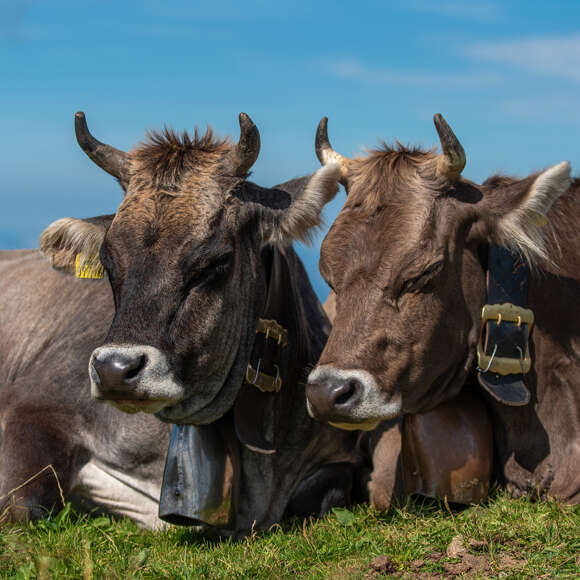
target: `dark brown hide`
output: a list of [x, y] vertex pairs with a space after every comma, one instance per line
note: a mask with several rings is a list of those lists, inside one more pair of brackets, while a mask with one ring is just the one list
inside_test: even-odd
[[[499, 404], [488, 396], [488, 400], [494, 414], [494, 428], [497, 451], [505, 482], [515, 496], [525, 494], [535, 497], [555, 496], [577, 504], [580, 500], [580, 451], [578, 443], [580, 435], [580, 309], [576, 306], [580, 289], [580, 180], [575, 179], [567, 192], [557, 200], [548, 215], [547, 254], [549, 259], [540, 259], [531, 273], [529, 291], [529, 307], [534, 311], [535, 323], [533, 334], [532, 370], [524, 381], [531, 392], [531, 403], [525, 407], [514, 408]], [[484, 183], [485, 187], [500, 190], [509, 185], [517, 187], [520, 182], [504, 178], [492, 178]]]
[[[244, 147], [215, 139], [210, 132], [192, 137], [167, 132], [155, 134], [128, 154], [128, 182], [124, 199], [104, 234], [100, 255], [112, 288], [116, 311], [104, 345], [94, 351], [90, 368], [93, 396], [109, 400], [123, 410], [148, 410], [164, 421], [199, 425], [233, 421], [232, 410], [238, 396], [243, 396], [248, 387], [241, 389], [252, 350], [257, 322], [264, 309], [268, 277], [266, 252], [285, 264], [285, 283], [276, 302], [287, 306], [278, 317], [290, 334], [280, 367], [284, 383], [281, 393], [264, 399], [261, 431], [277, 452], [266, 456], [241, 445], [232, 453], [235, 476], [233, 529], [238, 532], [268, 528], [286, 513], [319, 515], [332, 506], [348, 503], [355, 457], [354, 436], [310, 420], [306, 412], [303, 386], [308, 368], [317, 360], [326, 337], [327, 321], [312, 290], [302, 264], [290, 246], [291, 239], [305, 237], [309, 229], [319, 223], [322, 206], [337, 192], [339, 166], [273, 189], [261, 188], [238, 173], [257, 139], [247, 138]], [[64, 247], [73, 251], [76, 245], [67, 235], [72, 223], [56, 222], [43, 235], [42, 250], [50, 256]]]
[[[480, 503], [486, 498], [490, 486], [492, 474], [492, 433], [487, 410], [479, 397], [472, 393], [461, 393], [456, 398], [445, 402], [427, 412], [405, 416], [402, 420], [386, 421], [369, 434], [361, 434], [362, 457], [366, 457], [368, 468], [367, 483], [363, 472], [363, 496], [378, 510], [388, 510], [392, 500], [402, 501], [406, 495], [415, 493], [436, 498], [446, 498], [450, 502], [467, 504]], [[332, 290], [324, 304], [325, 312], [332, 323], [336, 314], [336, 296]]]
[[[579, 490], [578, 408], [579, 312], [574, 306], [579, 287], [580, 242], [577, 224], [580, 217], [577, 184], [558, 200], [569, 184], [569, 165], [564, 163], [517, 182], [494, 180], [479, 186], [462, 178], [450, 180], [441, 176], [435, 152], [384, 147], [364, 157], [346, 160], [343, 164], [348, 199], [322, 244], [320, 271], [336, 293], [336, 317], [329, 339], [308, 386], [309, 400], [321, 399], [320, 392], [334, 393], [332, 412], [326, 411], [328, 421], [367, 425], [381, 418], [394, 418], [402, 414], [424, 412], [456, 396], [473, 372], [481, 309], [486, 300], [484, 259], [490, 242], [518, 247], [535, 264], [530, 283], [529, 304], [536, 314], [534, 370], [525, 378], [533, 399], [528, 407], [508, 408], [490, 401], [495, 413], [494, 430], [502, 475], [512, 489], [522, 492], [548, 493], [577, 503]], [[541, 229], [542, 215], [548, 213], [552, 225]]]
[[84, 281], [56, 272], [36, 250], [0, 251], [0, 294], [2, 301], [0, 312], [0, 521], [36, 518], [63, 507], [59, 483], [66, 502], [71, 501], [76, 508], [132, 517], [140, 526], [154, 527], [160, 524], [157, 514], [164, 460], [169, 440], [169, 428], [150, 416], [127, 416], [114, 408], [90, 400], [87, 367], [91, 352], [104, 338], [114, 312], [110, 289], [106, 281]]

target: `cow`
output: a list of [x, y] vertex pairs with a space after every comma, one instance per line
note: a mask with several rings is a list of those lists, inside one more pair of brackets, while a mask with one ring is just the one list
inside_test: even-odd
[[66, 218], [51, 224], [41, 235], [40, 247], [56, 269], [91, 276], [106, 273], [114, 296], [115, 314], [103, 344], [92, 352], [89, 367], [92, 397], [129, 413], [143, 412], [177, 425], [173, 440], [178, 450], [197, 449], [202, 464], [181, 464], [180, 451], [168, 461], [166, 472], [174, 496], [191, 493], [184, 484], [184, 472], [203, 471], [200, 481], [210, 481], [201, 494], [212, 495], [217, 486], [232, 505], [225, 516], [211, 499], [198, 514], [167, 513], [167, 520], [179, 523], [211, 523], [232, 534], [268, 528], [286, 515], [321, 515], [332, 506], [348, 504], [356, 465], [355, 435], [312, 420], [306, 412], [304, 386], [309, 368], [317, 361], [327, 336], [328, 323], [292, 245], [293, 239], [305, 239], [319, 222], [322, 207], [337, 193], [340, 165], [328, 164], [310, 177], [271, 190], [261, 187], [246, 179], [261, 149], [258, 128], [244, 112], [239, 115], [240, 135], [238, 143], [216, 138], [212, 132], [179, 135], [168, 129], [153, 134], [127, 154], [92, 137], [83, 113], [76, 113], [75, 122], [77, 140], [84, 151], [100, 167], [116, 178], [126, 193], [115, 215], [85, 220]]
[[114, 306], [107, 280], [89, 281], [75, 278], [54, 270], [37, 250], [0, 251], [0, 293], [2, 304], [0, 311], [0, 522], [37, 519], [60, 509], [69, 501], [78, 509], [132, 518], [142, 528], [158, 528], [162, 523], [158, 516], [158, 505], [166, 453], [170, 438], [170, 427], [151, 416], [128, 416], [112, 407], [90, 400], [87, 367], [92, 350], [102, 342], [113, 317]]
[[[363, 157], [347, 158], [331, 149], [325, 118], [317, 132], [317, 152], [322, 164], [339, 162], [348, 199], [321, 245], [320, 271], [336, 294], [336, 312], [329, 338], [316, 367], [309, 376], [307, 395], [310, 415], [335, 424], [373, 429], [379, 422], [428, 411], [454, 398], [468, 385], [482, 393], [491, 412], [498, 479], [515, 495], [552, 496], [577, 504], [580, 496], [579, 443], [580, 310], [575, 306], [580, 287], [579, 181], [575, 180], [570, 188], [570, 165], [564, 162], [520, 180], [492, 178], [480, 186], [461, 177], [467, 159], [461, 145], [442, 115], [434, 118], [443, 153], [387, 144]], [[501, 324], [515, 333], [529, 333], [532, 319], [528, 314], [502, 321], [499, 311], [492, 320], [481, 309], [488, 302], [486, 282], [495, 275], [489, 261], [493, 247], [515, 251], [518, 271], [529, 266], [527, 307], [535, 318], [530, 349], [533, 362], [522, 349], [507, 361], [518, 368], [507, 372], [508, 383], [496, 372], [501, 388], [486, 379], [495, 352], [477, 370], [476, 355], [480, 334], [496, 332]], [[454, 449], [457, 438], [445, 444]]]

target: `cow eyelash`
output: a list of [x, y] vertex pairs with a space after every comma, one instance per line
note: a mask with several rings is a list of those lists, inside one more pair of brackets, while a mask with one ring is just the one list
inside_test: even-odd
[[444, 262], [440, 261], [430, 266], [420, 275], [410, 279], [405, 282], [401, 287], [399, 294], [399, 296], [414, 289], [419, 289], [427, 282], [436, 274], [441, 271]]
[[207, 285], [212, 281], [220, 278], [227, 272], [232, 261], [233, 253], [229, 252], [212, 261], [200, 271], [192, 275], [189, 279], [183, 293], [188, 294], [193, 288]]

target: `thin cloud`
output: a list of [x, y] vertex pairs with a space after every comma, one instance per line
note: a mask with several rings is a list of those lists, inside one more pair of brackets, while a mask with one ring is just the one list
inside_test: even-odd
[[437, 73], [418, 71], [399, 71], [383, 68], [376, 68], [366, 65], [355, 59], [337, 59], [327, 63], [327, 68], [331, 74], [337, 77], [349, 80], [372, 84], [415, 88], [466, 89], [500, 83], [503, 77], [495, 73], [473, 73], [469, 72], [454, 74]]
[[505, 116], [511, 118], [518, 118], [527, 120], [532, 119], [549, 123], [557, 122], [566, 125], [572, 124], [576, 125], [580, 124], [580, 97], [572, 93], [561, 93], [559, 94], [535, 95], [531, 96], [527, 95], [520, 98], [507, 99], [499, 103], [500, 109]]
[[480, 61], [509, 66], [524, 72], [576, 82], [580, 82], [580, 34], [566, 36], [521, 39], [510, 41], [477, 44], [467, 49], [470, 56]]
[[496, 3], [490, 2], [461, 1], [449, 0], [443, 1], [417, 0], [407, 0], [404, 4], [404, 8], [416, 12], [432, 14], [439, 14], [459, 19], [492, 21], [498, 19], [502, 14], [500, 6]]

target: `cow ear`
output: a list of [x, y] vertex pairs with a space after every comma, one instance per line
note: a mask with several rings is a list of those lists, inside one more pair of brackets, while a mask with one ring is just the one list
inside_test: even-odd
[[53, 268], [77, 275], [77, 277], [102, 278], [103, 270], [99, 260], [99, 251], [107, 229], [113, 219], [114, 215], [105, 215], [87, 219], [65, 218], [57, 220], [46, 228], [41, 235], [39, 241], [39, 249], [50, 261]]
[[486, 218], [491, 220], [490, 227], [492, 240], [498, 244], [519, 249], [531, 262], [536, 258], [547, 258], [546, 247], [546, 234], [547, 214], [552, 205], [570, 187], [570, 162], [562, 162], [534, 176], [508, 184], [501, 185], [485, 195]]
[[264, 216], [262, 227], [264, 243], [287, 243], [295, 240], [308, 241], [314, 229], [321, 224], [321, 215], [324, 207], [337, 193], [341, 176], [341, 168], [338, 162], [329, 162], [312, 175], [304, 188], [294, 196], [289, 206], [282, 210], [271, 212]]

